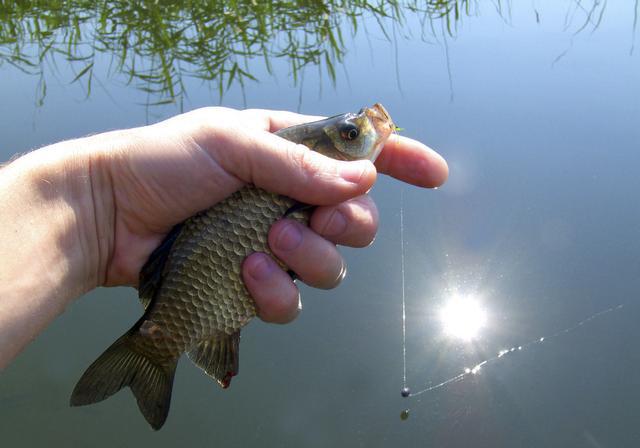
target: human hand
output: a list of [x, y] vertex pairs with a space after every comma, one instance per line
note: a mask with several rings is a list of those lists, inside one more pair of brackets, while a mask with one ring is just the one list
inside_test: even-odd
[[[224, 199], [247, 183], [317, 206], [308, 228], [284, 218], [272, 226], [268, 241], [273, 252], [305, 282], [314, 287], [329, 288], [336, 286], [344, 272], [344, 264], [334, 244], [358, 247], [369, 245], [377, 231], [378, 217], [374, 202], [366, 195], [375, 180], [376, 171], [370, 161], [341, 162], [322, 156], [272, 134], [278, 129], [318, 118], [285, 112], [204, 108], [149, 126], [100, 134], [49, 146], [30, 153], [0, 169], [0, 259], [4, 260], [0, 274], [0, 370], [55, 318], [74, 298], [98, 286], [137, 285], [140, 268], [174, 225]], [[259, 317], [268, 322], [288, 322], [298, 314], [299, 291], [288, 275], [263, 254], [252, 254], [243, 263], [243, 279], [257, 306]], [[377, 170], [422, 187], [436, 187], [446, 180], [448, 170], [442, 157], [415, 140], [392, 135], [376, 162]]]
[[[292, 220], [283, 219], [274, 224], [269, 234], [270, 249], [305, 282], [313, 287], [332, 288], [338, 284], [345, 272], [344, 262], [335, 245], [363, 247], [371, 243], [377, 230], [378, 216], [375, 204], [366, 193], [375, 181], [376, 171], [369, 161], [345, 162], [335, 161], [273, 135], [278, 129], [318, 118], [285, 112], [258, 110], [240, 111], [222, 108], [203, 108], [148, 126], [117, 133], [116, 137], [127, 143], [99, 152], [92, 175], [97, 221], [112, 224], [97, 231], [96, 240], [105, 242], [99, 253], [108, 256], [99, 262], [100, 285], [136, 285], [141, 266], [174, 225], [224, 199], [247, 183], [294, 198], [299, 201], [319, 206], [313, 214], [308, 228]], [[257, 253], [248, 257], [243, 265], [243, 279], [257, 306], [259, 317], [270, 322], [288, 322], [297, 314], [299, 299], [298, 289], [289, 276], [268, 255]], [[425, 187], [438, 187], [447, 177], [447, 165], [441, 157], [418, 142], [393, 135], [376, 162], [378, 169], [402, 180]]]

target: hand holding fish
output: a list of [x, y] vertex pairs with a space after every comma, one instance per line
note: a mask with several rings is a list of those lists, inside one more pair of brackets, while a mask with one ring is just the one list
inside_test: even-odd
[[[321, 288], [335, 288], [345, 273], [344, 263], [334, 245], [367, 246], [377, 231], [377, 211], [374, 203], [366, 194], [375, 181], [376, 170], [370, 160], [332, 159], [294, 142], [306, 128], [279, 131], [317, 118], [286, 112], [203, 108], [150, 126], [106, 133], [46, 147], [22, 157], [0, 170], [0, 235], [5, 243], [0, 249], [0, 335], [0, 369], [4, 366], [75, 297], [98, 286], [137, 285], [147, 312], [128, 336], [139, 338], [128, 349], [142, 353], [150, 342], [165, 338], [153, 349], [164, 361], [158, 363], [160, 375], [172, 376], [173, 356], [188, 350], [193, 361], [224, 385], [237, 370], [237, 331], [255, 311], [265, 321], [286, 323], [297, 315], [299, 299], [297, 287], [282, 265], [307, 284]], [[246, 200], [243, 191], [249, 191], [251, 202], [258, 199], [247, 185], [291, 198], [293, 202], [317, 206], [310, 215], [291, 214], [291, 218], [268, 223], [264, 252], [253, 253], [239, 267], [244, 284], [255, 302], [240, 320], [214, 330], [231, 337], [224, 354], [235, 371], [208, 371], [204, 351], [222, 342], [222, 335], [206, 341], [199, 348], [189, 345], [196, 336], [189, 330], [179, 342], [171, 342], [159, 308], [171, 306], [170, 292], [183, 291], [167, 279], [171, 269], [182, 269], [181, 250], [198, 253], [198, 243], [189, 239], [190, 229], [220, 221], [218, 215], [203, 212], [200, 218], [188, 219], [213, 205]], [[377, 170], [422, 187], [435, 187], [446, 181], [447, 165], [439, 155], [417, 141], [386, 133], [386, 143], [375, 163]], [[117, 389], [92, 393], [92, 365], [74, 393], [75, 404], [84, 404], [106, 398]], [[144, 409], [139, 396], [139, 405], [154, 428], [163, 423], [169, 407]], [[339, 128], [337, 139], [361, 138], [349, 128]], [[167, 391], [136, 391], [136, 384], [128, 384], [144, 399]], [[217, 231], [225, 233], [231, 218]], [[243, 235], [235, 244], [245, 244]]]
[[[322, 288], [334, 287], [344, 264], [334, 244], [363, 248], [372, 241], [377, 230], [377, 212], [374, 202], [365, 194], [375, 182], [376, 171], [369, 161], [344, 162], [325, 157], [272, 134], [281, 129], [321, 118], [277, 111], [255, 110], [241, 111], [219, 108], [197, 110], [136, 131], [141, 143], [116, 165], [108, 169], [111, 184], [104, 191], [115, 189], [116, 229], [123, 229], [106, 252], [113, 254], [100, 283], [107, 285], [137, 284], [140, 269], [150, 254], [174, 225], [222, 200], [247, 183], [272, 192], [282, 194], [307, 204], [319, 205], [310, 219], [310, 229], [291, 220], [282, 220], [275, 224], [269, 234], [270, 245], [278, 257], [307, 284]], [[287, 274], [278, 268], [271, 258], [255, 254], [244, 263], [243, 278], [257, 303], [260, 317], [271, 322], [287, 322], [297, 314], [298, 300], [297, 289]], [[408, 182], [427, 187], [439, 186], [446, 178], [446, 164], [437, 154], [415, 141], [394, 135], [378, 159], [377, 165], [383, 171]]]

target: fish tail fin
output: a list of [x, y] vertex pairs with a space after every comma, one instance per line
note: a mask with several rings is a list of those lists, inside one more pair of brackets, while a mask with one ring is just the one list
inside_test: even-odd
[[76, 385], [70, 399], [71, 406], [79, 406], [91, 404], [104, 400], [117, 392], [125, 386], [129, 386], [137, 400], [138, 406], [148, 423], [156, 430], [161, 428], [167, 417], [170, 405], [173, 381], [178, 358], [168, 365], [159, 364], [133, 348], [131, 342], [132, 336], [128, 332], [115, 342], [95, 361], [87, 369]]

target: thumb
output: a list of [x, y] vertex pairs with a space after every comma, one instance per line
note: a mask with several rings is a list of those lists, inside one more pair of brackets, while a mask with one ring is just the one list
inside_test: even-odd
[[302, 202], [315, 205], [326, 205], [335, 204], [363, 194], [371, 188], [376, 178], [376, 169], [369, 160], [353, 161], [338, 161], [315, 152], [303, 145], [293, 143], [267, 131], [234, 129], [227, 128], [224, 132], [209, 133], [198, 142], [221, 166], [224, 170], [243, 181], [272, 192], [285, 195]]

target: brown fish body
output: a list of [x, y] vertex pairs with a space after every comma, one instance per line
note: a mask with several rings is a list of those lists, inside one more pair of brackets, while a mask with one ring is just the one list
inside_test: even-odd
[[[179, 357], [186, 352], [191, 360], [224, 387], [228, 387], [232, 377], [237, 374], [240, 329], [256, 315], [255, 304], [242, 282], [241, 267], [243, 260], [253, 252], [264, 252], [273, 256], [268, 246], [267, 235], [272, 224], [284, 216], [308, 223], [310, 212], [289, 198], [247, 185], [223, 201], [176, 226], [161, 245], [153, 252], [141, 272], [139, 294], [146, 311], [135, 325], [102, 354], [86, 371], [76, 386], [71, 398], [71, 405], [83, 405], [101, 401], [126, 386], [130, 387], [144, 416], [155, 430], [162, 426], [168, 414], [174, 373]], [[278, 135], [334, 158], [346, 160], [375, 159], [394, 127], [390, 117], [381, 105], [377, 104], [356, 114], [344, 114], [324, 120], [281, 130]]]
[[[273, 223], [284, 216], [289, 209], [297, 203], [292, 199], [248, 185], [244, 187], [219, 204], [190, 218], [182, 224], [163, 268], [163, 281], [155, 293], [152, 304], [134, 337], [136, 347], [155, 359], [164, 359], [170, 362], [202, 343], [231, 337], [236, 339], [238, 331], [256, 315], [255, 303], [244, 286], [241, 276], [241, 264], [246, 257], [255, 252], [264, 252], [273, 256], [267, 242], [268, 231]], [[222, 372], [208, 372], [225, 387], [237, 372], [237, 368]], [[307, 224], [309, 217], [309, 212], [298, 211], [287, 216]]]

